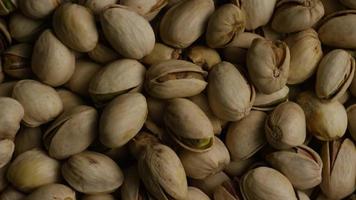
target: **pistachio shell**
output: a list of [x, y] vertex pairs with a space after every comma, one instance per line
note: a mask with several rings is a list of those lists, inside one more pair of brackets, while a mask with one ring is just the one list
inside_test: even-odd
[[226, 166], [224, 170], [229, 176], [233, 177], [237, 176], [239, 177], [243, 175], [251, 166], [255, 161], [256, 161], [254, 157], [250, 157], [250, 158], [244, 160], [240, 160], [234, 161], [236, 160], [231, 160], [231, 162]]
[[20, 44], [14, 45], [7, 49], [3, 54], [2, 59], [3, 69], [6, 74], [15, 78], [24, 79], [31, 77], [32, 73], [31, 67], [30, 64], [30, 59], [32, 52], [32, 46], [26, 43], [22, 43]]
[[37, 38], [44, 28], [44, 21], [42, 20], [38, 20], [29, 18], [25, 16], [21, 13], [20, 12], [16, 12], [10, 16], [8, 24], [11, 37], [20, 42], [29, 42], [33, 41]]
[[78, 106], [79, 105], [83, 105], [85, 104], [83, 100], [79, 96], [72, 92], [68, 90], [64, 89], [57, 89], [57, 94], [58, 94], [60, 98], [63, 103], [63, 112], [70, 110], [74, 107]]
[[252, 43], [254, 39], [259, 38], [263, 39], [263, 37], [255, 33], [245, 32], [235, 35], [235, 36], [232, 40], [227, 46], [228, 47], [238, 47], [246, 49], [250, 48]]
[[14, 140], [16, 134], [20, 127], [20, 123], [24, 116], [24, 108], [20, 103], [20, 102], [12, 98], [6, 97], [0, 97], [0, 140], [6, 138]]
[[0, 86], [0, 97], [10, 97], [12, 96], [12, 92], [14, 87], [17, 82], [18, 81], [6, 81], [8, 82], [1, 83]]
[[12, 96], [21, 103], [24, 109], [24, 113], [23, 122], [26, 126], [31, 127], [37, 127], [54, 119], [62, 112], [63, 108], [63, 104], [59, 96], [56, 91], [52, 88], [37, 81], [33, 80], [22, 80], [18, 81], [14, 87]]
[[272, 110], [281, 103], [286, 102], [288, 99], [289, 92], [289, 88], [287, 85], [280, 90], [271, 94], [265, 94], [260, 92], [256, 92], [256, 98], [255, 100], [252, 108], [253, 110], [268, 111]]
[[339, 0], [341, 3], [350, 8], [355, 9], [356, 9], [356, 2], [352, 0]]
[[0, 169], [0, 193], [1, 191], [0, 198], [3, 193], [3, 191], [8, 185], [8, 181], [6, 175], [8, 167], [9, 166], [5, 166], [1, 168]]
[[211, 0], [192, 0], [188, 1], [182, 1], [178, 3], [172, 7], [166, 12], [161, 21], [160, 26], [160, 35], [163, 42], [171, 46], [178, 48], [185, 48], [191, 45], [195, 41], [204, 33], [208, 20], [210, 16], [214, 11], [214, 2]]
[[12, 140], [6, 139], [2, 139], [4, 140], [0, 140], [0, 168], [2, 168], [9, 163], [11, 159], [14, 152], [15, 146], [14, 142]]
[[82, 200], [115, 200], [114, 196], [110, 194], [100, 194], [96, 195], [85, 195], [83, 198], [82, 196]]
[[64, 178], [75, 190], [85, 194], [109, 193], [114, 191], [122, 185], [124, 177], [122, 172], [119, 166], [112, 160], [108, 157], [103, 154], [98, 153], [94, 152], [86, 151], [75, 155], [69, 158], [62, 166], [62, 174]]
[[127, 6], [131, 8], [144, 17], [148, 20], [152, 20], [159, 12], [159, 11], [167, 5], [168, 1], [169, 0], [148, 0], [144, 1], [138, 0], [120, 0], [120, 4]]
[[12, 12], [17, 9], [17, 0], [2, 0], [4, 1], [0, 1], [0, 15], [3, 16], [10, 14]]
[[45, 200], [62, 199], [65, 200], [76, 200], [76, 196], [75, 191], [72, 190], [72, 189], [65, 185], [61, 184], [50, 184], [41, 187], [37, 189], [26, 197], [25, 199], [28, 200], [40, 200], [38, 199]]
[[[0, 53], [2, 53], [11, 45], [12, 41], [11, 36], [9, 32], [7, 27], [6, 22], [4, 19], [0, 19]], [[2, 2], [1, 0], [0, 2]]]
[[299, 200], [310, 200], [309, 196], [304, 192], [303, 192], [299, 190], [296, 192], [298, 199]]
[[230, 178], [223, 172], [219, 172], [217, 173], [212, 175], [204, 179], [191, 179], [190, 182], [191, 185], [198, 188], [204, 192], [206, 194], [210, 196], [212, 196], [214, 192], [219, 186], [225, 182], [230, 180]]
[[256, 29], [261, 26], [266, 25], [270, 20], [273, 14], [273, 13], [277, 0], [262, 1], [256, 0], [247, 0], [249, 1], [241, 0], [237, 0], [242, 3], [241, 4], [240, 6], [241, 8], [244, 12], [246, 16], [246, 29], [248, 30], [252, 30]]
[[325, 16], [329, 15], [329, 14], [337, 12], [341, 10], [344, 10], [345, 8], [340, 2], [340, 0], [339, 1], [331, 0], [321, 0], [321, 1], [323, 4], [325, 12]]
[[29, 150], [36, 148], [41, 149], [42, 147], [42, 132], [40, 127], [33, 128], [23, 127], [22, 127], [17, 134], [15, 140], [15, 147], [14, 156], [16, 157], [21, 154]]
[[213, 195], [214, 199], [215, 200], [238, 200], [241, 198], [237, 193], [236, 185], [235, 182], [229, 180], [225, 182], [216, 188]]
[[187, 56], [193, 63], [200, 66], [205, 70], [211, 70], [213, 66], [221, 62], [221, 59], [219, 53], [214, 49], [203, 46], [201, 46], [197, 45], [190, 48]]
[[142, 188], [140, 187], [141, 183], [140, 184], [140, 179], [136, 166], [133, 166], [124, 171], [125, 177], [123, 184], [120, 189], [121, 199], [124, 200], [138, 200], [141, 198], [140, 189], [142, 192]]
[[12, 185], [21, 191], [28, 192], [35, 189], [47, 184], [58, 182], [60, 178], [60, 163], [57, 161], [49, 157], [45, 152], [35, 149], [24, 152], [16, 157], [14, 161], [10, 163], [7, 173], [7, 178]]
[[31, 18], [38, 19], [45, 18], [47, 17], [60, 5], [61, 1], [62, 0], [18, 0], [20, 10], [27, 16]]
[[88, 56], [94, 61], [98, 63], [105, 64], [107, 64], [116, 60], [119, 58], [119, 55], [112, 49], [104, 44], [103, 44], [99, 42], [96, 47], [92, 50], [88, 52]]
[[177, 59], [180, 57], [181, 51], [180, 49], [175, 49], [165, 45], [166, 44], [159, 43], [155, 43], [154, 49], [152, 50], [150, 54], [149, 54], [142, 58], [142, 63], [149, 65], [152, 65], [166, 60]]
[[354, 122], [356, 119], [356, 105], [354, 104], [352, 105], [347, 108], [348, 122], [348, 129], [353, 139], [356, 141], [356, 124]]
[[12, 187], [7, 187], [6, 190], [3, 191], [0, 195], [0, 199], [3, 200], [23, 200], [26, 196], [26, 195], [16, 190]]
[[[105, 8], [106, 7], [116, 3], [119, 0], [79, 0], [79, 3], [85, 6], [91, 10], [95, 15], [99, 15]], [[121, 1], [120, 2], [121, 4]]]
[[[101, 14], [100, 19], [104, 34], [106, 38], [115, 50], [121, 55], [128, 58], [140, 59], [149, 54], [153, 50], [155, 42], [155, 36], [152, 28], [148, 22], [141, 16], [135, 12], [123, 6], [116, 5], [114, 6], [110, 6], [103, 10]], [[121, 37], [116, 37], [118, 33]]]
[[186, 199], [187, 200], [198, 200], [196, 199], [203, 200], [210, 200], [209, 196], [208, 196], [203, 192], [199, 189], [194, 187], [188, 187], [188, 195]]

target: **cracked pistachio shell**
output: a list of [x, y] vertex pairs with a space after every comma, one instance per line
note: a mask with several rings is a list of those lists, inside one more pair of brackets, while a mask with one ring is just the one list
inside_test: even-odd
[[[101, 25], [105, 36], [108, 41], [117, 52], [124, 57], [136, 59], [140, 59], [149, 54], [154, 48], [155, 40], [155, 36], [152, 28], [148, 21], [134, 11], [125, 6], [116, 5], [112, 5], [104, 9], [100, 17]], [[119, 33], [120, 37], [116, 37]]]
[[310, 28], [318, 22], [324, 15], [324, 6], [320, 0], [280, 0], [277, 4], [276, 8], [271, 24], [272, 28], [278, 32], [287, 33], [296, 32], [304, 30]]
[[89, 87], [89, 93], [94, 101], [99, 104], [107, 102], [119, 95], [127, 93], [139, 91], [144, 83], [146, 69], [141, 63], [135, 60], [131, 59], [121, 59], [111, 63], [107, 65], [103, 68], [91, 79]]
[[8, 15], [17, 9], [18, 4], [18, 0], [1, 0], [0, 3], [0, 15], [3, 16]]
[[344, 5], [352, 9], [356, 9], [356, 2], [352, 0], [339, 0], [339, 2], [340, 2]]
[[288, 36], [285, 40], [290, 50], [290, 66], [288, 80], [288, 84], [299, 84], [303, 82], [312, 76], [316, 71], [319, 63], [322, 58], [323, 53], [320, 40], [319, 40], [317, 32], [312, 29], [308, 29]]
[[209, 72], [207, 89], [209, 104], [214, 114], [219, 118], [223, 120], [230, 121], [235, 121], [239, 120], [243, 118], [249, 114], [253, 103], [255, 99], [255, 91], [253, 86], [249, 84], [245, 77], [244, 77], [234, 65], [228, 62], [221, 62], [213, 67], [211, 71]]
[[68, 90], [64, 89], [57, 89], [56, 91], [60, 98], [63, 103], [63, 112], [70, 110], [75, 107], [80, 105], [84, 105], [85, 103], [79, 96], [72, 92]]
[[241, 9], [233, 4], [224, 4], [215, 11], [211, 16], [208, 23], [206, 34], [206, 41], [208, 45], [212, 48], [220, 48], [224, 47], [230, 43], [236, 35], [240, 34], [240, 33], [244, 32], [246, 20], [245, 19], [245, 15]]
[[287, 85], [280, 90], [271, 94], [265, 94], [260, 92], [256, 92], [256, 98], [253, 105], [252, 109], [255, 110], [266, 111], [270, 111], [272, 110], [281, 103], [286, 102], [288, 99], [289, 92], [289, 88]]
[[190, 184], [195, 187], [200, 189], [201, 190], [206, 194], [209, 196], [213, 196], [214, 191], [222, 184], [227, 181], [230, 181], [230, 179], [225, 173], [221, 171], [208, 177], [204, 179], [190, 179]]
[[15, 78], [24, 79], [28, 78], [32, 76], [32, 72], [31, 68], [30, 59], [32, 52], [32, 45], [30, 45], [26, 43], [22, 43], [20, 44], [14, 45], [8, 48], [3, 54], [2, 59], [2, 63], [3, 71], [8, 75]]
[[291, 182], [294, 187], [301, 190], [304, 190], [312, 188], [320, 184], [322, 179], [321, 175], [322, 171], [323, 163], [318, 153], [312, 149], [304, 145], [300, 145], [302, 146], [294, 147], [289, 150], [273, 152], [266, 157], [267, 162], [274, 168], [276, 169], [286, 176]]
[[[78, 3], [83, 5], [90, 9], [95, 15], [99, 15], [106, 7], [111, 5], [117, 3], [118, 0], [79, 0]], [[121, 0], [120, 0], [120, 4], [121, 2]]]
[[302, 108], [296, 103], [289, 101], [278, 105], [267, 118], [265, 125], [266, 138], [268, 142], [273, 148], [278, 149], [287, 149], [298, 146], [303, 144], [306, 138], [306, 120], [304, 112]]
[[67, 3], [60, 6], [55, 12], [53, 19], [53, 27], [54, 31], [60, 40], [69, 47], [79, 52], [88, 52], [94, 49], [98, 42], [99, 37], [95, 22], [94, 16], [92, 12], [87, 8], [77, 4]]
[[26, 126], [31, 127], [37, 127], [50, 121], [56, 118], [63, 110], [63, 104], [57, 92], [51, 87], [34, 80], [28, 80], [22, 80], [17, 82], [13, 90], [12, 97], [21, 103], [24, 109], [24, 113], [23, 122]]
[[19, 7], [22, 13], [23, 13], [28, 17], [35, 19], [40, 19], [49, 17], [56, 8], [61, 4], [62, 0], [18, 0]]
[[214, 138], [213, 127], [209, 119], [203, 111], [195, 104], [191, 101], [187, 99], [179, 98], [175, 98], [177, 99], [170, 100], [167, 104], [164, 115], [164, 123], [166, 127], [167, 131], [173, 139], [175, 141], [183, 148], [194, 152], [202, 152], [207, 151], [211, 149], [214, 143]]
[[225, 145], [219, 138], [215, 137], [215, 141], [210, 150], [205, 152], [194, 152], [187, 150], [183, 150], [179, 153], [179, 157], [182, 163], [185, 170], [187, 176], [196, 179], [203, 179], [207, 177], [223, 170], [227, 166], [230, 161], [230, 157], [229, 152]]
[[324, 163], [322, 175], [322, 181], [320, 185], [323, 192], [328, 198], [333, 199], [341, 199], [351, 194], [355, 191], [356, 187], [356, 149], [354, 144], [349, 138], [344, 140], [338, 140], [329, 142], [325, 142], [322, 148], [321, 153], [321, 157]]
[[256, 0], [247, 0], [249, 1], [243, 0], [236, 0], [240, 2], [237, 2], [240, 7], [244, 12], [246, 16], [246, 29], [249, 30], [254, 30], [258, 28], [259, 27], [266, 25], [270, 20], [274, 11], [274, 10], [277, 0], [262, 1]]
[[210, 200], [209, 196], [208, 196], [203, 192], [199, 189], [195, 187], [188, 187], [188, 194], [186, 200], [198, 200], [196, 199], [203, 200]]
[[316, 80], [315, 90], [316, 94], [320, 99], [327, 100], [335, 100], [344, 94], [350, 85], [353, 79], [355, 71], [355, 60], [349, 53], [341, 49], [337, 49], [330, 52], [324, 56], [319, 65], [317, 73]]
[[142, 128], [147, 117], [148, 111], [146, 98], [140, 93], [127, 93], [129, 94], [124, 94], [117, 97], [113, 100], [105, 107], [100, 119], [99, 132], [99, 136], [101, 143], [110, 148], [114, 148], [123, 146], [129, 142], [140, 130]]
[[110, 193], [114, 191], [122, 185], [124, 178], [124, 176], [119, 166], [111, 159], [105, 155], [100, 153], [88, 151], [84, 151], [84, 152], [74, 155], [67, 160], [62, 166], [62, 174], [64, 178], [75, 190], [85, 194], [89, 194]]
[[155, 43], [154, 49], [147, 55], [142, 59], [142, 63], [149, 65], [151, 65], [162, 62], [168, 60], [175, 60], [179, 58], [181, 53], [181, 50], [172, 48], [164, 44], [160, 43]]
[[288, 179], [282, 174], [276, 170], [271, 168], [265, 167], [260, 167], [253, 169], [246, 173], [241, 180], [240, 187], [241, 192], [245, 200], [272, 200], [270, 199], [277, 200], [297, 200], [297, 198], [292, 185]]
[[71, 77], [74, 72], [75, 68], [75, 57], [72, 51], [68, 48], [59, 40], [57, 38], [51, 30], [47, 29], [41, 35], [36, 42], [33, 49], [32, 58], [31, 64], [33, 73], [43, 82], [54, 87], [62, 85], [68, 81]]
[[319, 26], [318, 30], [320, 41], [321, 39], [322, 44], [334, 47], [341, 48], [356, 48], [356, 10], [345, 10], [331, 14], [323, 19]]
[[119, 59], [120, 56], [118, 55], [116, 51], [109, 47], [105, 44], [98, 42], [95, 48], [92, 50], [88, 52], [88, 56], [94, 61], [101, 64], [108, 64], [118, 59]]
[[314, 136], [320, 140], [324, 141], [328, 141], [333, 140], [340, 138], [345, 134], [347, 127], [347, 114], [345, 109], [343, 105], [337, 101], [331, 102], [325, 102], [319, 99], [311, 92], [302, 92], [297, 98], [297, 103], [303, 108], [306, 118], [307, 130]]
[[202, 92], [206, 87], [207, 83], [204, 79], [207, 73], [203, 71], [201, 67], [190, 62], [182, 60], [166, 60], [168, 61], [163, 61], [152, 66], [147, 70], [146, 77], [145, 89], [151, 96], [162, 99], [166, 99], [184, 97], [188, 97], [196, 95]]
[[17, 134], [14, 143], [15, 141], [15, 147], [14, 156], [16, 157], [21, 154], [29, 150], [36, 148], [41, 149], [42, 147], [42, 132], [40, 127], [32, 128], [26, 127], [22, 127]]
[[250, 77], [256, 88], [261, 92], [266, 94], [270, 94], [278, 91], [286, 85], [289, 73], [290, 63], [290, 52], [287, 44], [279, 40], [273, 41], [262, 39], [257, 38], [252, 42], [251, 46], [248, 51], [247, 56], [247, 66]]
[[120, 4], [128, 7], [131, 8], [141, 15], [146, 19], [150, 21], [151, 20], [160, 12], [160, 10], [166, 6], [168, 2], [168, 0], [148, 0], [144, 1], [140, 0], [120, 0]]
[[197, 45], [190, 48], [187, 56], [193, 63], [200, 66], [205, 70], [211, 70], [213, 66], [221, 62], [221, 58], [218, 52], [214, 49], [204, 46]]
[[17, 133], [20, 128], [20, 123], [24, 116], [24, 108], [20, 103], [20, 102], [12, 98], [6, 97], [0, 97], [0, 140], [5, 138], [13, 140], [15, 137]]
[[145, 155], [140, 158], [138, 162], [138, 169], [140, 177], [146, 188], [156, 199], [165, 200], [172, 199], [186, 199], [188, 191], [188, 188], [186, 176], [183, 166], [179, 158], [173, 150], [167, 146], [161, 144], [157, 144], [146, 149]]
[[25, 152], [16, 157], [15, 160], [10, 163], [7, 173], [7, 178], [12, 185], [17, 189], [21, 191], [28, 192], [47, 184], [58, 182], [60, 179], [60, 163], [56, 160], [50, 157], [43, 151], [34, 149]]
[[2, 53], [11, 45], [12, 41], [12, 39], [6, 24], [6, 22], [5, 20], [1, 18], [0, 21], [0, 53]]
[[25, 16], [21, 13], [20, 12], [16, 12], [10, 16], [8, 24], [11, 37], [20, 42], [31, 42], [37, 39], [40, 34], [43, 30], [45, 26], [45, 21], [41, 20], [32, 19]]
[[25, 198], [25, 200], [40, 200], [38, 199], [45, 200], [52, 200], [56, 199], [61, 200], [76, 200], [76, 196], [75, 191], [74, 191], [69, 187], [65, 185], [61, 184], [48, 184], [50, 185], [46, 185], [39, 188], [34, 191]]
[[0, 195], [0, 199], [3, 200], [22, 200], [27, 196], [21, 192], [20, 192], [16, 190], [12, 187], [10, 187], [10, 186], [6, 188]]
[[356, 104], [354, 104], [352, 105], [347, 108], [348, 122], [348, 129], [351, 135], [355, 142], [356, 140], [356, 123], [354, 123], [356, 120]]
[[164, 43], [177, 48], [185, 48], [189, 46], [194, 42], [205, 32], [206, 26], [210, 16], [214, 11], [215, 8], [213, 0], [192, 0], [188, 1], [182, 1], [176, 4], [167, 11], [163, 17], [160, 24], [160, 36]]
[[267, 116], [264, 112], [258, 111], [251, 111], [249, 115], [239, 121], [233, 122], [229, 125], [225, 141], [227, 147], [230, 153], [232, 160], [243, 160], [247, 159], [251, 157], [261, 149], [267, 142], [265, 138], [264, 124]]
[[83, 106], [78, 106], [64, 113], [55, 120], [49, 127], [44, 134], [43, 137], [45, 147], [47, 148], [50, 156], [57, 159], [64, 159], [81, 152], [88, 148], [91, 143], [93, 142], [97, 135], [98, 114], [95, 108], [88, 106], [81, 105]]
[[2, 139], [4, 140], [0, 140], [0, 168], [2, 168], [9, 163], [13, 155], [15, 147], [15, 145], [13, 141], [9, 139]]
[[81, 198], [83, 200], [116, 200], [114, 196], [110, 194], [98, 194], [96, 195], [86, 195]]

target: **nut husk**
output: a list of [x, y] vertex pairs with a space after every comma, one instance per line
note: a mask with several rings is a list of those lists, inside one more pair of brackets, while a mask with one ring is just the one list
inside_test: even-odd
[[40, 200], [38, 199], [45, 200], [61, 199], [65, 200], [67, 199], [70, 200], [75, 200], [76, 198], [76, 196], [75, 191], [74, 191], [69, 187], [65, 185], [61, 184], [50, 184], [41, 187], [37, 189], [26, 197], [25, 200]]
[[219, 53], [214, 49], [203, 46], [197, 45], [190, 48], [188, 53], [187, 55], [190, 60], [195, 64], [200, 66], [205, 70], [210, 71], [214, 65], [215, 65], [221, 62], [221, 59]]
[[40, 127], [33, 128], [25, 127], [21, 127], [21, 128], [17, 134], [14, 143], [15, 141], [15, 147], [14, 156], [16, 157], [21, 154], [27, 151], [35, 148], [40, 149], [42, 148], [42, 132]]
[[120, 0], [120, 4], [123, 5], [127, 6], [131, 8], [141, 15], [146, 19], [150, 21], [151, 20], [159, 13], [161, 9], [162, 9], [167, 5], [168, 1], [169, 0], [148, 0], [144, 1], [138, 0]]
[[180, 49], [175, 49], [168, 46], [164, 44], [160, 43], [155, 43], [154, 49], [149, 54], [142, 58], [142, 63], [149, 65], [153, 65], [154, 64], [159, 63], [166, 60], [177, 59], [180, 57], [181, 51]]
[[289, 88], [287, 85], [280, 90], [271, 94], [265, 94], [260, 92], [256, 92], [256, 98], [253, 105], [252, 109], [255, 110], [266, 111], [270, 111], [272, 110], [281, 103], [286, 102], [288, 99], [289, 92]]
[[24, 79], [29, 78], [32, 76], [32, 72], [30, 63], [30, 59], [32, 52], [32, 46], [26, 43], [19, 43], [21, 44], [14, 45], [10, 47], [3, 53], [2, 58], [2, 63], [3, 71], [8, 75], [15, 78]]
[[19, 7], [22, 12], [23, 13], [28, 17], [35, 19], [40, 19], [48, 17], [60, 4], [63, 1], [61, 0], [18, 0]]
[[356, 124], [354, 122], [356, 119], [356, 104], [354, 104], [352, 105], [347, 108], [348, 122], [348, 129], [353, 139], [356, 141]]
[[25, 16], [21, 13], [20, 12], [16, 12], [10, 16], [8, 24], [10, 33], [12, 38], [13, 38], [17, 41], [22, 42], [31, 42], [38, 38], [39, 35], [43, 30], [45, 26], [45, 22], [42, 20], [38, 20], [29, 18]]
[[20, 103], [20, 102], [12, 98], [6, 97], [0, 97], [0, 140], [5, 138], [13, 140], [14, 139], [17, 132], [20, 128], [20, 123], [24, 116], [24, 108]]
[[0, 168], [2, 168], [9, 163], [13, 155], [15, 147], [15, 145], [13, 141], [8, 139], [2, 139], [4, 140], [0, 140]]

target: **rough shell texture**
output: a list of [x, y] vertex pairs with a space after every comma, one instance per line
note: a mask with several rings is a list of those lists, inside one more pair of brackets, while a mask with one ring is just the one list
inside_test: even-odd
[[253, 30], [257, 28], [267, 24], [270, 20], [273, 14], [273, 13], [277, 0], [262, 1], [256, 0], [245, 0], [241, 1], [241, 9], [245, 12], [246, 18], [246, 29], [249, 30]]
[[30, 194], [26, 197], [26, 200], [40, 200], [38, 199], [45, 200], [61, 199], [66, 200], [75, 200], [76, 198], [76, 193], [69, 187], [65, 185], [61, 184], [48, 184], [50, 185], [46, 185], [39, 188]]
[[0, 139], [8, 138], [13, 140], [14, 139], [16, 134], [20, 128], [20, 123], [22, 119], [24, 116], [24, 109], [22, 105], [17, 100], [7, 97], [0, 97]]
[[31, 18], [38, 19], [45, 18], [47, 17], [60, 5], [61, 1], [62, 0], [18, 0], [19, 7], [22, 12], [27, 16]]

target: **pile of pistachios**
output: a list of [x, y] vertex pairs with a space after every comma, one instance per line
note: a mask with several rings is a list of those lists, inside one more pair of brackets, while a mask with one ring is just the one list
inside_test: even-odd
[[356, 200], [356, 63], [356, 0], [0, 0], [0, 200]]

